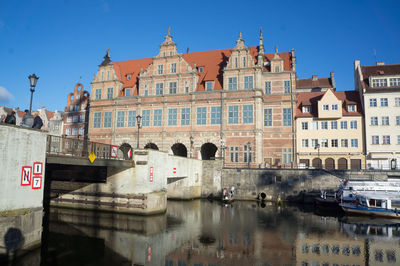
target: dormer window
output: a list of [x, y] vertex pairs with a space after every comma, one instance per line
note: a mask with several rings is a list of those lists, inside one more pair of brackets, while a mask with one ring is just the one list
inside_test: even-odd
[[243, 57], [243, 67], [246, 67], [246, 57]]
[[347, 111], [350, 112], [355, 112], [356, 110], [356, 106], [354, 105], [348, 105], [347, 107]]
[[391, 88], [393, 86], [400, 86], [400, 78], [390, 78], [390, 84]]
[[303, 109], [303, 113], [310, 113], [311, 111], [311, 106], [303, 106], [302, 109]]
[[338, 105], [336, 104], [332, 104], [332, 110], [338, 110]]
[[280, 70], [279, 66], [275, 66], [275, 72], [279, 72]]
[[126, 89], [125, 90], [125, 96], [127, 97], [131, 96], [131, 90], [132, 89], [128, 88]]
[[207, 81], [206, 84], [206, 91], [212, 91], [212, 81]]
[[238, 59], [239, 58], [235, 57], [235, 68], [238, 68]]
[[324, 104], [323, 106], [323, 110], [326, 111], [330, 110], [329, 109], [329, 105], [328, 104]]
[[199, 73], [203, 73], [204, 72], [204, 68], [203, 67], [199, 67]]
[[163, 74], [163, 65], [158, 65], [158, 74], [161, 74], [159, 75]]
[[373, 79], [372, 82], [372, 87], [387, 87], [387, 79]]
[[127, 80], [130, 80], [131, 79], [131, 75], [129, 73], [127, 76]]

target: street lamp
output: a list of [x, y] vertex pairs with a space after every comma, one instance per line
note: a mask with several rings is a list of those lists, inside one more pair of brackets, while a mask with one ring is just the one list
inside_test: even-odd
[[222, 156], [223, 167], [225, 167], [225, 151], [226, 147], [224, 142], [222, 138], [220, 140], [221, 158]]
[[320, 153], [320, 144], [318, 143], [315, 145], [315, 149], [319, 150], [318, 151], [318, 168], [321, 168], [321, 164]]
[[190, 158], [192, 158], [192, 149], [194, 142], [194, 140], [192, 136], [190, 136]]
[[29, 114], [31, 114], [32, 104], [33, 93], [34, 93], [37, 82], [37, 80], [40, 78], [38, 77], [34, 74], [33, 74], [28, 77], [30, 81], [30, 89], [31, 93], [30, 104]]
[[137, 133], [138, 131], [137, 136], [137, 149], [139, 149], [139, 133], [141, 126], [141, 122], [142, 116], [138, 115], [137, 114], [136, 118], [138, 130]]

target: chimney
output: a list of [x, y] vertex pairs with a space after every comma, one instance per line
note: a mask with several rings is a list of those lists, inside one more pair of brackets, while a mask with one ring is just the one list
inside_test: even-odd
[[385, 63], [383, 62], [376, 62], [376, 65], [379, 66], [385, 65]]
[[189, 53], [189, 47], [187, 47], [187, 52], [185, 53]]
[[335, 81], [334, 72], [330, 72], [331, 83], [332, 85], [333, 91], [336, 91], [336, 86]]
[[312, 75], [312, 80], [314, 81], [318, 80], [318, 75]]

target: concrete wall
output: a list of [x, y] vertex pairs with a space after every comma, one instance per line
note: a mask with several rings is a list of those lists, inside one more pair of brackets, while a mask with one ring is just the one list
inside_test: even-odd
[[222, 188], [221, 189], [221, 184], [222, 168], [223, 164], [221, 160], [206, 160], [208, 161], [203, 161], [203, 170], [202, 185], [202, 189], [201, 194], [203, 198], [208, 197], [214, 197], [220, 193]]

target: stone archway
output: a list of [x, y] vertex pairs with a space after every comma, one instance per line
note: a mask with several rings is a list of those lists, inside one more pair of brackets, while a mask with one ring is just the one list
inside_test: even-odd
[[325, 160], [325, 169], [331, 170], [335, 169], [335, 162], [333, 158], [328, 158], [326, 159]]
[[174, 155], [183, 157], [187, 157], [187, 149], [185, 145], [181, 143], [174, 143], [176, 144], [172, 145], [171, 150], [172, 150]]
[[339, 158], [338, 163], [338, 169], [343, 170], [347, 170], [348, 168], [348, 162], [346, 158]]
[[218, 149], [216, 145], [208, 142], [208, 143], [203, 144], [201, 147], [201, 152], [202, 160], [215, 160], [215, 155]]
[[120, 145], [119, 149], [122, 151], [124, 159], [127, 160], [129, 160], [130, 159], [128, 154], [129, 150], [133, 149], [132, 148], [131, 145], [127, 143], [122, 143], [124, 144]]
[[319, 158], [314, 158], [312, 161], [312, 167], [317, 168], [317, 169], [321, 168], [322, 164], [322, 160]]
[[159, 150], [158, 146], [155, 144], [150, 142], [148, 143], [144, 146], [144, 149], [146, 149]]

